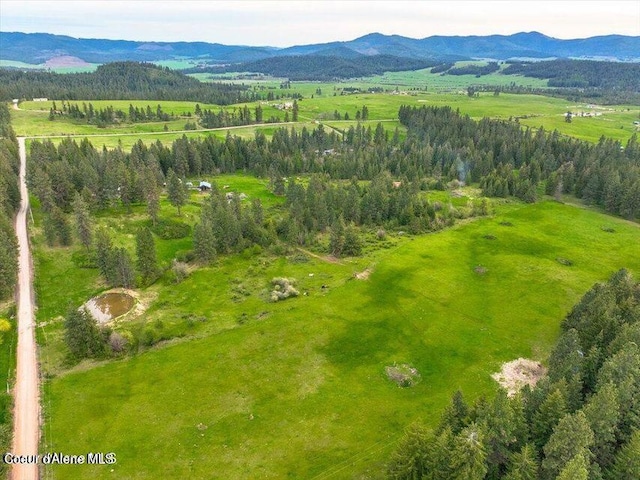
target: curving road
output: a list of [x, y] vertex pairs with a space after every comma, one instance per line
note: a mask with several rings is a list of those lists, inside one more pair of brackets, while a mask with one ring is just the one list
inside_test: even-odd
[[[19, 247], [19, 268], [17, 310], [18, 316], [17, 364], [16, 373], [16, 381], [14, 389], [14, 433], [12, 454], [17, 455], [37, 455], [40, 434], [39, 381], [35, 334], [35, 326], [31, 260], [27, 229], [27, 217], [29, 209], [29, 202], [26, 184], [26, 158], [25, 137], [19, 137], [20, 169], [20, 178], [21, 204], [16, 220], [16, 231]], [[38, 465], [35, 463], [13, 464], [11, 474], [11, 480], [38, 480]]]

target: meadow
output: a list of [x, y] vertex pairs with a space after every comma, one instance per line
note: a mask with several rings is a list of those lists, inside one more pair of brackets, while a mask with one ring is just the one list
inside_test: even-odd
[[[209, 478], [214, 471], [217, 478], [381, 478], [387, 457], [406, 425], [418, 420], [433, 426], [454, 390], [461, 389], [469, 400], [497, 389], [490, 376], [502, 363], [521, 356], [544, 360], [557, 336], [561, 318], [594, 282], [604, 280], [622, 266], [640, 275], [640, 259], [636, 253], [640, 237], [638, 225], [592, 211], [550, 201], [530, 205], [510, 202], [497, 204], [495, 216], [466, 222], [438, 233], [414, 237], [390, 233], [388, 241], [369, 240], [368, 255], [335, 263], [293, 252], [284, 257], [259, 252], [220, 258], [214, 266], [198, 270], [177, 286], [162, 280], [149, 289], [151, 301], [145, 317], [132, 323], [146, 322], [149, 328], [169, 329], [184, 335], [132, 357], [106, 363], [84, 363], [68, 371], [54, 372], [46, 385], [44, 450], [69, 452], [114, 451], [118, 464], [107, 466], [56, 466], [47, 471], [57, 478]], [[270, 279], [277, 276], [298, 278], [298, 289], [307, 295], [272, 304], [265, 300]], [[420, 381], [412, 388], [401, 388], [385, 377], [385, 366], [408, 363], [420, 372]], [[126, 239], [137, 218], [134, 212], [129, 228], [124, 215], [120, 238]], [[369, 280], [355, 280], [354, 274], [370, 268]], [[269, 193], [254, 182], [255, 195], [268, 197]], [[573, 266], [562, 265], [557, 258], [571, 259]], [[165, 258], [171, 257], [171, 248], [161, 249]], [[43, 298], [39, 318], [48, 308]]]
[[[640, 118], [640, 107], [628, 105], [602, 106], [571, 102], [567, 100], [539, 95], [482, 93], [477, 97], [470, 97], [465, 93], [441, 93], [400, 90], [394, 93], [362, 93], [342, 95], [330, 88], [321, 88], [321, 95], [312, 94], [299, 101], [299, 129], [305, 123], [308, 129], [313, 127], [313, 122], [326, 122], [334, 127], [334, 115], [337, 110], [343, 120], [347, 113], [351, 124], [355, 123], [357, 111], [365, 104], [370, 112], [368, 120], [374, 126], [379, 121], [392, 132], [397, 125], [397, 113], [401, 105], [414, 105], [450, 106], [475, 119], [486, 117], [515, 121], [532, 128], [543, 128], [549, 131], [557, 129], [560, 133], [596, 143], [603, 135], [620, 141], [624, 144], [640, 128], [633, 123]], [[117, 145], [119, 140], [112, 135], [124, 135], [121, 141], [135, 143], [137, 134], [153, 140], [171, 141], [184, 132], [190, 135], [209, 135], [211, 131], [202, 129], [185, 131], [185, 123], [195, 121], [194, 117], [187, 116], [195, 110], [196, 102], [102, 101], [93, 101], [95, 108], [104, 108], [110, 105], [126, 112], [131, 104], [137, 107], [156, 106], [160, 104], [165, 112], [180, 116], [168, 122], [124, 123], [103, 128], [67, 119], [48, 120], [48, 114], [53, 102], [22, 102], [19, 110], [11, 110], [13, 128], [18, 135], [37, 136], [96, 135], [95, 144], [103, 143], [110, 147]], [[264, 126], [236, 127], [232, 133], [246, 138], [252, 136], [255, 128], [264, 128], [265, 135], [274, 129], [274, 125], [264, 124]], [[274, 116], [284, 119], [284, 112], [275, 107], [282, 99], [263, 103], [264, 119]], [[214, 110], [241, 108], [244, 104], [225, 107], [210, 105], [201, 105], [202, 109]], [[565, 113], [570, 110], [574, 115], [571, 123], [565, 122]], [[217, 136], [224, 137], [227, 133], [226, 129], [217, 129]], [[249, 103], [249, 107], [252, 111], [258, 103]]]
[[[63, 315], [107, 288], [95, 268], [88, 268], [81, 247], [51, 248], [44, 245], [38, 202], [33, 200], [33, 233], [39, 352], [44, 384], [42, 450], [69, 453], [116, 452], [116, 465], [46, 466], [44, 477], [60, 479], [253, 478], [383, 478], [386, 461], [406, 427], [416, 420], [434, 426], [456, 388], [470, 400], [493, 393], [497, 386], [490, 376], [502, 363], [522, 356], [544, 362], [559, 332], [560, 321], [594, 281], [603, 281], [623, 266], [640, 276], [640, 226], [575, 204], [553, 202], [547, 197], [532, 206], [509, 200], [493, 200], [493, 216], [465, 220], [439, 233], [414, 236], [396, 231], [379, 240], [373, 230], [364, 232], [364, 256], [329, 260], [321, 244], [313, 252], [256, 248], [220, 258], [210, 267], [190, 267], [190, 276], [176, 285], [169, 269], [172, 259], [186, 256], [193, 247], [190, 237], [168, 240], [155, 237], [158, 260], [165, 273], [153, 285], [137, 290], [145, 313], [124, 317], [114, 327], [140, 342], [134, 354], [113, 360], [68, 363], [63, 337]], [[357, 124], [356, 112], [367, 105], [371, 129], [380, 121], [387, 130], [405, 132], [396, 115], [401, 105], [449, 106], [476, 119], [489, 116], [596, 142], [604, 135], [625, 142], [634, 134], [639, 106], [596, 106], [543, 96], [483, 93], [474, 98], [465, 94], [471, 78], [435, 75], [425, 71], [388, 73], [379, 77], [338, 83], [292, 82], [292, 89], [280, 89], [279, 79], [245, 80], [252, 88], [304, 94], [299, 103], [299, 121], [289, 127], [313, 129], [319, 124], [340, 131]], [[252, 138], [258, 128], [269, 137], [280, 126], [271, 124], [223, 129], [183, 131], [196, 102], [91, 101], [95, 108], [156, 107], [179, 117], [169, 122], [129, 123], [101, 128], [65, 119], [47, 120], [52, 102], [23, 102], [11, 112], [14, 131], [23, 136], [88, 136], [93, 145], [129, 149], [136, 141], [169, 143], [183, 135]], [[149, 222], [144, 205], [134, 205], [129, 212], [119, 206], [97, 214], [95, 222], [110, 232], [116, 244], [135, 254], [135, 233]], [[266, 216], [278, 216], [284, 199], [271, 194], [267, 180], [239, 174], [189, 179], [195, 183], [203, 179], [263, 201]], [[180, 216], [163, 196], [160, 215], [163, 220], [196, 225], [205, 195], [193, 191]], [[270, 281], [275, 277], [295, 278], [301, 296], [276, 303], [269, 302]], [[387, 378], [384, 367], [406, 363], [420, 372], [417, 385], [403, 389]], [[468, 201], [445, 192], [428, 192], [430, 200], [462, 206]], [[386, 93], [339, 94], [343, 87], [385, 86]], [[285, 115], [273, 101], [263, 105], [265, 117]], [[355, 279], [355, 273], [370, 272], [368, 280]], [[563, 116], [569, 109], [576, 115], [569, 124]], [[240, 108], [199, 105], [203, 109]]]

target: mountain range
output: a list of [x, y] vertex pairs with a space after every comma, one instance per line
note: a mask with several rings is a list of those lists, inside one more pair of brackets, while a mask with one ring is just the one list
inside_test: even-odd
[[275, 57], [316, 55], [351, 59], [368, 56], [385, 55], [418, 60], [442, 60], [487, 59], [504, 60], [512, 58], [601, 58], [640, 62], [640, 36], [610, 35], [566, 40], [549, 37], [538, 32], [519, 33], [511, 35], [469, 36], [432, 36], [421, 39], [415, 39], [401, 36], [372, 33], [350, 41], [339, 41], [319, 44], [301, 45], [284, 48], [229, 45], [201, 42], [149, 42], [97, 39], [81, 39], [65, 36], [41, 33], [0, 32], [0, 60], [18, 61], [38, 65], [63, 57], [74, 58], [79, 62], [100, 63], [128, 60], [153, 62], [181, 58], [196, 58], [206, 64], [230, 64], [256, 61]]

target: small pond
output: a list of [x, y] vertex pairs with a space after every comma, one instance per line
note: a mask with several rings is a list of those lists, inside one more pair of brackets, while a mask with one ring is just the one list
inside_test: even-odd
[[105, 323], [126, 313], [134, 307], [135, 299], [130, 295], [123, 293], [109, 292], [89, 300], [85, 305], [87, 309], [100, 324]]

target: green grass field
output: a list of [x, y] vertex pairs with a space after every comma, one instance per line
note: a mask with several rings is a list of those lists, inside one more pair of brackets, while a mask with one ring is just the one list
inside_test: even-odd
[[[501, 94], [483, 93], [478, 97], [472, 98], [463, 93], [400, 92], [396, 94], [365, 93], [333, 96], [333, 91], [327, 87], [320, 96], [307, 97], [299, 102], [299, 120], [312, 129], [314, 121], [321, 121], [333, 125], [335, 110], [343, 117], [347, 112], [351, 122], [355, 122], [356, 112], [366, 105], [369, 110], [369, 122], [384, 121], [387, 128], [393, 130], [398, 124], [386, 124], [397, 119], [397, 114], [401, 105], [419, 106], [424, 105], [443, 106], [448, 105], [475, 119], [486, 117], [517, 120], [523, 125], [535, 128], [556, 129], [561, 133], [596, 143], [602, 135], [625, 142], [639, 129], [632, 123], [640, 117], [640, 107], [628, 105], [602, 106], [572, 103], [564, 99], [534, 95]], [[166, 136], [165, 128], [170, 132], [181, 132], [189, 118], [183, 117], [169, 122], [129, 123], [103, 128], [71, 121], [67, 119], [48, 121], [48, 112], [51, 102], [21, 102], [19, 111], [11, 110], [13, 128], [18, 135], [32, 136], [49, 135], [97, 135], [104, 138], [96, 139], [96, 144], [103, 143], [109, 147], [117, 145], [119, 140], [111, 135], [129, 134], [132, 143], [137, 142], [136, 134], [144, 135], [153, 140], [171, 141], [176, 137]], [[160, 102], [164, 111], [177, 115], [184, 115], [195, 110], [195, 102]], [[111, 105], [127, 111], [130, 103], [138, 107], [155, 106], [159, 102], [137, 101], [95, 101], [94, 106], [101, 108]], [[263, 105], [264, 117], [277, 116], [284, 120], [284, 112], [272, 106], [283, 101], [276, 100]], [[255, 128], [263, 128], [266, 134], [275, 127], [267, 125], [255, 127], [244, 127], [233, 130], [233, 134], [245, 137], [252, 137]], [[222, 108], [233, 109], [239, 106], [223, 107], [212, 105], [202, 105], [202, 109], [209, 108], [216, 111]], [[575, 114], [571, 123], [566, 123], [564, 115], [569, 110]], [[204, 131], [191, 131], [189, 135], [212, 134]], [[226, 130], [222, 129], [215, 133], [219, 137], [227, 136]], [[257, 103], [247, 105], [253, 110]], [[123, 144], [127, 142], [127, 137], [122, 137]], [[598, 116], [580, 116], [581, 113]]]
[[[300, 256], [240, 255], [223, 258], [215, 266], [197, 271], [179, 285], [158, 284], [145, 320], [154, 325], [197, 317], [190, 341], [175, 341], [128, 359], [98, 365], [89, 363], [51, 379], [45, 385], [45, 424], [43, 450], [73, 453], [116, 452], [118, 463], [107, 466], [58, 466], [47, 469], [56, 478], [127, 478], [131, 479], [194, 478], [381, 478], [385, 461], [406, 425], [419, 419], [433, 426], [454, 389], [462, 389], [469, 400], [496, 390], [490, 375], [501, 363], [522, 356], [544, 360], [559, 331], [560, 320], [590, 286], [623, 266], [640, 275], [639, 225], [584, 209], [548, 201], [532, 205], [500, 204], [494, 217], [470, 221], [439, 233], [415, 237], [394, 236], [388, 245], [378, 245], [368, 256], [335, 264], [312, 258], [302, 262]], [[270, 278], [277, 276], [296, 277], [304, 296], [277, 303], [266, 303], [265, 294]], [[384, 366], [407, 362], [419, 370], [422, 380], [413, 388], [400, 388], [385, 377]], [[372, 267], [369, 281], [354, 280], [353, 273]], [[559, 264], [558, 257], [573, 260], [573, 267]], [[481, 276], [474, 269], [481, 264], [487, 271]]]

